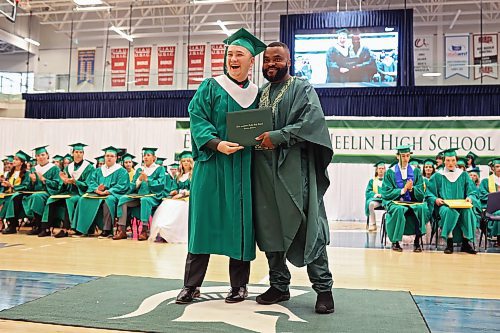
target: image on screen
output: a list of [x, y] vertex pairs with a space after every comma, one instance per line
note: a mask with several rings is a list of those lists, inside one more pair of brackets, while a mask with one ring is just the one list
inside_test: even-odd
[[295, 76], [305, 77], [314, 85], [320, 87], [353, 87], [396, 86], [398, 73], [398, 33], [394, 27], [367, 27], [363, 28], [352, 28], [316, 31], [303, 31], [295, 35], [294, 62]]

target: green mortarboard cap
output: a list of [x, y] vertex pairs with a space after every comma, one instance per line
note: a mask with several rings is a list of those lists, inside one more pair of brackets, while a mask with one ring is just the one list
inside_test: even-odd
[[480, 169], [477, 167], [475, 167], [473, 168], [469, 170], [468, 169], [468, 173], [476, 173], [479, 177], [480, 173]]
[[391, 168], [397, 164], [398, 164], [399, 161], [395, 160], [397, 161], [392, 162], [389, 166], [389, 168]]
[[37, 147], [33, 149], [35, 151], [35, 155], [38, 155], [45, 152], [46, 154], [47, 152], [46, 147], [48, 147], [48, 145], [43, 146]]
[[450, 157], [457, 156], [456, 150], [458, 150], [458, 148], [450, 148], [445, 150], [444, 150], [441, 152], [444, 157]]
[[20, 150], [14, 155], [16, 156], [24, 161], [29, 161], [31, 158], [31, 156], [21, 150]]
[[443, 158], [444, 156], [443, 157], [443, 152], [439, 152], [436, 157], [436, 158], [439, 157]]
[[179, 164], [177, 163], [173, 163], [168, 166], [171, 168], [178, 168], [179, 166]]
[[53, 158], [53, 160], [60, 161], [64, 160], [63, 159], [63, 156], [59, 155], [54, 155]]
[[[495, 165], [500, 164], [500, 158], [495, 158], [491, 160], [491, 165]], [[489, 163], [488, 165], [490, 165]]]
[[133, 163], [133, 169], [138, 163], [138, 162], [132, 161]]
[[401, 145], [394, 148], [396, 149], [398, 154], [405, 153], [411, 153], [411, 148], [414, 146], [412, 145]]
[[125, 161], [132, 160], [136, 157], [135, 156], [129, 153], [126, 153], [122, 155], [122, 161]]
[[163, 164], [166, 159], [167, 158], [157, 157], [155, 163], [159, 165], [163, 166]]
[[117, 156], [119, 151], [119, 149], [112, 146], [108, 146], [110, 147], [107, 147], [103, 149], [102, 150], [106, 153], [111, 153]]
[[192, 158], [193, 156], [192, 157], [192, 152], [190, 151], [183, 151], [177, 155], [177, 160], [180, 160], [184, 158]]
[[5, 160], [6, 160], [11, 163], [14, 161], [14, 155], [7, 155]]
[[474, 160], [476, 160], [478, 157], [476, 154], [471, 151], [472, 152], [467, 153], [466, 158], [470, 157]]
[[95, 160], [98, 162], [96, 163], [104, 162], [105, 160], [104, 156], [98, 156], [100, 157], [96, 157]]
[[380, 166], [385, 166], [385, 162], [383, 161], [379, 161], [377, 162], [373, 165], [376, 169], [377, 168]]
[[72, 162], [73, 161], [73, 157], [69, 154], [67, 154], [62, 158], [65, 159], [66, 159]]
[[431, 159], [427, 158], [429, 159], [425, 159], [423, 162], [424, 165], [433, 165], [434, 167], [435, 163], [435, 160]]
[[421, 159], [417, 158], [411, 158], [409, 162], [409, 164], [413, 166], [414, 165], [419, 165], [423, 163], [423, 161]]
[[84, 147], [88, 146], [87, 145], [82, 143], [76, 143], [74, 144], [68, 145], [72, 147], [73, 151], [77, 150], [80, 151], [84, 151]]
[[92, 165], [94, 165], [94, 162], [90, 161], [92, 160], [87, 160], [86, 158], [86, 161]]
[[467, 164], [467, 160], [464, 158], [458, 158], [457, 161], [457, 165], [466, 166]]
[[142, 150], [143, 155], [148, 154], [154, 155], [154, 157], [158, 148], [144, 147]]
[[255, 56], [264, 51], [267, 47], [265, 43], [264, 43], [252, 34], [243, 28], [241, 28], [223, 41], [227, 45], [234, 45], [241, 46], [247, 49], [254, 56]]

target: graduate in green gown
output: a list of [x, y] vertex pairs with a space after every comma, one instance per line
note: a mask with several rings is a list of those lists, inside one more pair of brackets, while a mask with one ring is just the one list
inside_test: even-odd
[[[424, 184], [424, 188], [425, 192], [427, 192], [429, 187], [430, 179], [435, 172], [436, 174], [436, 170], [435, 165], [436, 164], [435, 160], [428, 158], [423, 161], [423, 169], [422, 173]], [[429, 219], [430, 218], [435, 215], [432, 214], [437, 214], [437, 210], [435, 213], [434, 211], [435, 205], [434, 203], [430, 203], [426, 200], [427, 202], [427, 206], [429, 215]]]
[[34, 193], [24, 197], [23, 202], [24, 211], [28, 217], [33, 218], [33, 226], [32, 230], [28, 232], [28, 235], [34, 235], [43, 234], [42, 223], [42, 218], [48, 198], [52, 195], [57, 194], [59, 191], [61, 180], [59, 176], [60, 168], [49, 162], [49, 156], [45, 146], [34, 148], [36, 157], [37, 165], [32, 168], [30, 176], [30, 186], [27, 190], [34, 192]]
[[268, 45], [265, 52], [262, 70], [264, 77], [270, 82], [263, 86], [259, 106], [273, 108], [273, 130], [263, 133], [256, 139], [262, 142], [254, 150], [253, 181], [254, 216], [257, 242], [260, 249], [265, 252], [268, 260], [270, 280], [270, 288], [256, 298], [257, 303], [266, 305], [289, 299], [290, 273], [286, 264], [286, 259], [299, 268], [307, 265], [307, 273], [317, 296], [315, 311], [324, 314], [334, 312], [334, 302], [332, 292], [333, 279], [329, 268], [326, 247], [329, 243], [329, 228], [323, 198], [330, 183], [327, 170], [333, 156], [330, 137], [319, 99], [313, 87], [306, 79], [292, 76], [288, 73], [291, 62], [289, 50], [286, 44], [276, 42]]
[[192, 178], [189, 211], [188, 255], [186, 265], [184, 287], [177, 298], [176, 303], [189, 303], [198, 293], [197, 288], [202, 284], [208, 263], [210, 254], [218, 254], [230, 257], [230, 272], [231, 290], [226, 299], [228, 303], [243, 301], [248, 294], [246, 287], [249, 277], [250, 263], [255, 257], [255, 244], [252, 214], [251, 175], [251, 147], [244, 148], [237, 143], [227, 141], [226, 113], [255, 108], [258, 102], [258, 87], [248, 79], [248, 73], [255, 61], [254, 57], [265, 49], [265, 44], [244, 29], [240, 29], [224, 41], [228, 46], [225, 58], [225, 74], [204, 80], [191, 101], [189, 107], [193, 157], [196, 163]]
[[472, 203], [475, 196], [477, 199], [477, 189], [468, 175], [468, 174], [457, 167], [456, 147], [443, 151], [445, 169], [440, 173], [436, 173], [430, 178], [429, 189], [426, 193], [429, 204], [437, 204], [440, 218], [439, 225], [442, 231], [441, 237], [447, 239], [447, 245], [444, 251], [447, 254], [453, 253], [454, 240], [458, 242], [462, 241], [461, 251], [473, 254], [477, 253], [469, 242], [475, 238], [476, 218], [472, 208], [451, 208], [445, 204], [444, 200], [456, 200], [460, 199]]
[[63, 156], [59, 155], [54, 155], [52, 159], [53, 159], [52, 163], [57, 166], [62, 170], [64, 169], [63, 162]]
[[[481, 201], [481, 208], [486, 209], [488, 198], [488, 193], [500, 192], [500, 158], [492, 159], [492, 162], [494, 173], [490, 175], [486, 178], [481, 181], [479, 188], [479, 197]], [[500, 248], [500, 223], [497, 221], [490, 221], [488, 225], [488, 230], [491, 237], [497, 237], [495, 246]], [[500, 210], [493, 213], [495, 214], [493, 215], [500, 216]]]
[[68, 237], [68, 232], [70, 228], [76, 228], [76, 223], [74, 217], [77, 204], [81, 196], [87, 192], [88, 186], [88, 181], [94, 170], [93, 165], [88, 161], [84, 160], [84, 147], [88, 145], [81, 143], [76, 143], [68, 146], [72, 147], [72, 162], [65, 167], [59, 174], [62, 182], [58, 194], [50, 197], [47, 202], [42, 219], [42, 227], [44, 231], [38, 235], [42, 237], [50, 235], [50, 227], [55, 227], [59, 226], [60, 221], [64, 221], [62, 228], [58, 233], [53, 236], [57, 238]]
[[95, 168], [98, 169], [104, 165], [105, 163], [105, 159], [104, 155], [102, 156], [100, 156], [95, 158], [96, 162], [96, 164]]
[[105, 224], [112, 225], [116, 214], [116, 207], [121, 196], [128, 193], [130, 184], [128, 173], [122, 166], [116, 163], [117, 159], [118, 149], [114, 147], [108, 147], [102, 150], [105, 152], [105, 164], [93, 172], [89, 179], [87, 193], [79, 199], [74, 219], [76, 224], [76, 230], [80, 233], [86, 235], [90, 232], [94, 223], [102, 230], [101, 237], [110, 237], [112, 232], [103, 230]]
[[126, 169], [129, 176], [130, 182], [132, 182], [134, 178], [135, 174], [135, 170], [134, 168], [137, 163], [132, 160], [136, 157], [135, 156], [129, 153], [125, 153], [122, 157], [122, 164], [125, 169]]
[[[138, 238], [141, 241], [148, 239], [148, 224], [154, 210], [161, 202], [165, 185], [165, 169], [161, 166], [155, 163], [155, 156], [157, 148], [143, 147], [143, 165], [136, 170], [134, 177], [130, 185], [129, 193], [120, 197], [117, 209], [118, 225], [119, 229], [117, 234], [113, 236], [113, 240], [127, 239], [126, 228], [128, 213], [128, 208], [139, 207], [140, 211], [139, 217], [143, 225], [142, 231]], [[110, 231], [111, 226], [108, 226]]]
[[180, 163], [176, 177], [172, 181], [169, 195], [174, 199], [179, 199], [189, 197], [192, 175], [192, 171], [194, 167], [194, 162], [193, 157], [191, 151], [182, 151], [178, 156]]
[[375, 209], [382, 206], [382, 197], [380, 193], [380, 190], [382, 186], [382, 182], [386, 171], [385, 162], [381, 161], [374, 164], [375, 170], [375, 176], [369, 181], [365, 191], [365, 214], [369, 220], [368, 226], [368, 231], [376, 231], [377, 227], [376, 224], [376, 220]]
[[3, 199], [1, 199], [2, 206], [0, 212], [0, 220], [7, 219], [7, 228], [3, 229], [1, 234], [13, 234], [17, 233], [18, 219], [26, 216], [22, 205], [23, 194], [19, 192], [26, 190], [30, 187], [30, 171], [26, 165], [26, 161], [30, 159], [30, 156], [24, 152], [20, 150], [15, 155], [13, 159], [12, 167], [9, 172], [8, 178], [1, 182]]
[[402, 239], [403, 235], [415, 235], [414, 248], [413, 252], [422, 252], [422, 248], [420, 243], [422, 235], [426, 232], [426, 224], [429, 218], [428, 205], [424, 202], [425, 196], [424, 181], [420, 169], [409, 164], [411, 154], [411, 146], [407, 145], [397, 146], [397, 158], [399, 162], [388, 170], [385, 175], [381, 192], [384, 206], [387, 212], [386, 217], [386, 226], [387, 234], [392, 244], [392, 250], [393, 250], [401, 253], [402, 249], [399, 243]]

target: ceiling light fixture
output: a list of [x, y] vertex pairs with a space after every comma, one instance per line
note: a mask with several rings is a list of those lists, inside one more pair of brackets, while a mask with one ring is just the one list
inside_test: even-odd
[[88, 6], [82, 7], [78, 6], [73, 9], [75, 11], [102, 11], [107, 10], [107, 11], [111, 10], [112, 7], [108, 6]]
[[127, 34], [115, 26], [114, 25], [110, 27], [110, 30], [115, 32], [119, 35], [125, 39], [126, 39], [131, 42], [133, 42], [133, 38], [132, 36]]
[[102, 0], [73, 0], [73, 2], [79, 6], [92, 6], [104, 4]]
[[217, 23], [224, 33], [229, 36], [232, 34], [230, 32], [225, 25], [221, 20], [217, 20]]
[[40, 43], [37, 41], [27, 37], [25, 37], [24, 40], [25, 41], [36, 46], [40, 46]]

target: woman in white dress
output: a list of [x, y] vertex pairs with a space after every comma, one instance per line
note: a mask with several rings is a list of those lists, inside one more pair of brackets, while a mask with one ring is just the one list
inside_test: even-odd
[[176, 177], [166, 182], [165, 191], [165, 198], [153, 216], [149, 241], [156, 241], [157, 234], [166, 241], [170, 243], [187, 243], [188, 237], [188, 222], [189, 200], [191, 177], [194, 166], [194, 162], [191, 151], [183, 151], [179, 156], [180, 162], [179, 171]]

